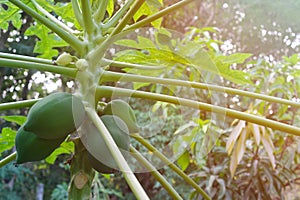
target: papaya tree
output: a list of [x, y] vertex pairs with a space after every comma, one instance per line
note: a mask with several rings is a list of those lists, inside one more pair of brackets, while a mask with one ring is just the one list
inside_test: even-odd
[[[32, 17], [34, 21], [25, 34], [34, 35], [38, 38], [34, 50], [38, 57], [34, 57], [0, 52], [0, 66], [4, 67], [40, 70], [57, 74], [74, 80], [73, 94], [60, 92], [52, 94], [41, 99], [1, 103], [0, 111], [24, 108], [29, 108], [26, 120], [18, 121], [16, 117], [5, 116], [4, 119], [17, 122], [21, 125], [15, 134], [15, 143], [8, 143], [6, 150], [16, 145], [16, 151], [0, 161], [0, 167], [12, 161], [18, 164], [45, 159], [66, 143], [73, 143], [75, 149], [69, 162], [71, 175], [69, 187], [69, 199], [92, 199], [92, 185], [96, 170], [101, 173], [120, 171], [137, 199], [150, 199], [134, 173], [140, 172], [139, 165], [143, 166], [162, 185], [173, 199], [182, 199], [182, 197], [160, 173], [157, 169], [168, 166], [182, 178], [200, 195], [205, 199], [210, 199], [209, 195], [174, 163], [185, 151], [174, 152], [175, 156], [165, 155], [147, 141], [130, 105], [120, 99], [125, 97], [159, 102], [156, 107], [165, 107], [165, 103], [177, 105], [183, 108], [195, 109], [211, 113], [210, 117], [220, 123], [232, 119], [240, 120], [236, 131], [230, 136], [227, 150], [231, 153], [239, 135], [242, 142], [246, 124], [257, 131], [264, 131], [264, 127], [299, 136], [300, 128], [257, 115], [249, 109], [245, 112], [222, 106], [227, 94], [240, 96], [300, 108], [299, 102], [223, 86], [228, 81], [243, 85], [254, 85], [247, 72], [231, 69], [232, 65], [242, 65], [252, 54], [240, 53], [225, 55], [215, 51], [217, 42], [208, 37], [198, 37], [216, 31], [212, 28], [201, 29], [191, 28], [187, 34], [183, 35], [175, 31], [165, 29], [161, 26], [163, 17], [192, 2], [192, 0], [183, 0], [165, 7], [162, 0], [130, 0], [120, 3], [116, 8], [114, 0], [98, 0], [88, 1], [80, 0], [62, 1], [30, 0], [26, 1], [12, 0], [3, 0], [2, 14], [10, 17], [0, 25], [5, 29], [5, 24], [10, 19], [15, 26], [21, 23], [23, 12]], [[197, 137], [197, 130], [186, 137], [184, 143], [174, 143], [178, 149], [190, 148]], [[130, 139], [136, 140], [152, 154], [142, 154], [130, 143]], [[197, 96], [206, 96], [206, 101], [198, 101]], [[235, 148], [234, 151], [236, 155], [241, 148]], [[58, 54], [58, 47], [65, 51]], [[243, 154], [237, 158], [240, 160]], [[149, 90], [145, 91], [146, 86]]]

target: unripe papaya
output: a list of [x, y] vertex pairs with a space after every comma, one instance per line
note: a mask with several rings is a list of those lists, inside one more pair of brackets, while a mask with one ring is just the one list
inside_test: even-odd
[[[81, 130], [85, 132], [84, 137], [81, 137], [83, 143], [86, 147], [88, 151], [88, 156], [90, 163], [95, 170], [101, 173], [111, 173], [119, 168], [116, 163], [105, 142], [100, 133], [93, 123], [86, 120], [82, 125]], [[100, 117], [106, 127], [110, 133], [116, 144], [119, 148], [121, 152], [129, 150], [130, 140], [129, 134], [127, 126], [123, 120], [116, 116], [109, 115], [105, 115]]]
[[114, 100], [113, 100], [107, 104], [103, 111], [104, 115], [114, 115], [120, 117], [127, 125], [130, 133], [135, 133], [139, 132], [139, 129], [137, 125], [137, 121], [133, 110], [128, 103], [122, 100], [118, 99]]
[[[108, 166], [104, 164], [93, 156], [92, 155], [92, 154], [88, 152], [88, 158], [89, 162], [93, 168], [94, 169], [100, 173], [105, 174], [109, 174], [113, 173], [117, 170]], [[109, 164], [110, 166], [112, 165], [110, 164]]]
[[17, 155], [16, 163], [19, 164], [26, 162], [34, 161], [38, 161], [44, 159], [50, 155], [55, 149], [59, 147], [60, 144], [64, 141], [66, 137], [56, 139], [52, 140], [48, 140], [40, 138], [35, 134], [24, 130], [23, 126], [21, 126], [18, 131], [15, 140]]
[[69, 134], [77, 129], [83, 121], [85, 117], [85, 109], [83, 104], [81, 100], [73, 95], [68, 93], [58, 92], [59, 93], [54, 93], [47, 96], [33, 105], [29, 111], [28, 115], [27, 120], [24, 125], [24, 130], [35, 134], [39, 137], [45, 139], [54, 139], [66, 137]]

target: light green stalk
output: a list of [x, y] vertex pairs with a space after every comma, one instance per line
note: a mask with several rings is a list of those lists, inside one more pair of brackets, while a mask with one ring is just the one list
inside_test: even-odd
[[100, 0], [99, 6], [93, 17], [94, 17], [96, 23], [98, 24], [104, 19], [108, 4], [109, 0]]
[[44, 59], [35, 57], [26, 56], [14, 54], [0, 52], [0, 59], [3, 58], [12, 59], [16, 60], [32, 62], [46, 64], [51, 64], [49, 65], [53, 64], [53, 61], [48, 59]]
[[13, 102], [5, 103], [1, 103], [0, 106], [0, 111], [8, 110], [17, 109], [23, 108], [26, 107], [30, 107], [34, 104], [39, 100], [41, 99], [34, 99], [32, 100], [28, 100]]
[[77, 69], [64, 67], [55, 65], [46, 64], [34, 62], [30, 62], [21, 60], [17, 60], [2, 58], [0, 58], [0, 67], [4, 67], [18, 68], [29, 69], [33, 69], [50, 72], [59, 74], [64, 75], [68, 77], [72, 78], [76, 77]]
[[132, 155], [145, 167], [146, 167], [149, 171], [154, 177], [157, 181], [161, 183], [162, 187], [163, 186], [173, 199], [177, 199], [179, 200], [183, 199], [181, 197], [176, 191], [167, 181], [157, 170], [152, 164], [139, 153], [136, 149], [131, 146], [130, 149], [131, 153], [132, 152], [131, 156]]
[[125, 5], [120, 8], [114, 15], [114, 16], [111, 17], [107, 23], [103, 24], [103, 29], [107, 29], [115, 26], [119, 21], [126, 13], [127, 11], [133, 3], [135, 1], [133, 0], [128, 0]]
[[[202, 89], [232, 94], [249, 97], [251, 98], [265, 100], [265, 101], [277, 103], [284, 104], [296, 107], [300, 107], [300, 103], [280, 98], [252, 92], [226, 87], [209, 84], [195, 82], [180, 80], [164, 78], [160, 78], [148, 76], [137, 75], [125, 73], [121, 73], [108, 71], [105, 71], [102, 76], [101, 79], [101, 83], [108, 82], [115, 82], [119, 81], [126, 82], [136, 82], [161, 84], [178, 86], [182, 86], [192, 88]], [[111, 65], [122, 65], [122, 63], [115, 63]]]
[[139, 142], [155, 155], [159, 158], [175, 172], [181, 177], [189, 184], [200, 194], [202, 195], [204, 199], [209, 200], [211, 199], [199, 185], [192, 179], [188, 176], [179, 168], [165, 156], [157, 149], [153, 146], [147, 141], [139, 135], [137, 134], [132, 134], [131, 136]]
[[78, 0], [71, 0], [73, 9], [74, 10], [74, 14], [76, 19], [81, 27], [84, 27], [83, 21], [82, 14], [81, 10], [79, 6]]
[[13, 153], [6, 157], [1, 160], [0, 161], [0, 168], [8, 164], [16, 159], [16, 152]]
[[128, 22], [134, 15], [142, 5], [145, 1], [146, 0], [136, 0], [136, 1], [129, 10], [126, 14], [122, 19], [121, 21], [116, 27], [111, 34], [111, 36], [115, 35], [121, 32], [128, 23]]
[[95, 24], [92, 18], [91, 8], [90, 1], [85, 0], [81, 0], [82, 9], [82, 13], [84, 29], [86, 32], [89, 38], [87, 39], [90, 41], [92, 41], [93, 38], [92, 37], [95, 30]]
[[129, 89], [118, 88], [107, 86], [100, 86], [97, 90], [97, 100], [101, 97], [109, 97], [113, 94], [115, 96], [122, 96], [140, 98], [145, 99], [149, 99], [157, 101], [161, 101], [188, 107], [211, 112], [242, 120], [271, 128], [277, 130], [292, 134], [293, 135], [300, 136], [300, 128], [268, 119], [258, 116], [247, 113], [209, 104], [187, 99], [171, 96], [166, 95], [147, 92], [131, 90]]

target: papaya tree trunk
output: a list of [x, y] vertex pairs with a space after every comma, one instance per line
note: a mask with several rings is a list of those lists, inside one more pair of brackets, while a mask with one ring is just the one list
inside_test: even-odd
[[80, 139], [77, 139], [73, 141], [75, 145], [75, 153], [71, 161], [71, 165], [70, 169], [71, 175], [71, 181], [69, 185], [69, 200], [74, 200], [78, 199], [83, 200], [87, 200], [92, 199], [92, 194], [91, 192], [92, 184], [95, 173], [88, 160], [88, 155], [86, 150]]

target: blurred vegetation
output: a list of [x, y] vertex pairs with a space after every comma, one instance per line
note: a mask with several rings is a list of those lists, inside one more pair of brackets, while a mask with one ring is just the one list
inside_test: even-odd
[[[286, 194], [290, 198], [300, 198], [299, 194], [286, 193], [286, 189], [298, 187], [300, 171], [300, 148], [299, 138], [261, 127], [255, 127], [249, 123], [243, 124], [243, 131], [236, 129], [243, 123], [229, 118], [219, 121], [209, 113], [167, 104], [160, 104], [150, 101], [135, 99], [130, 99], [130, 104], [134, 109], [139, 125], [144, 127], [143, 134], [151, 133], [147, 140], [160, 150], [165, 151], [178, 158], [176, 164], [193, 178], [214, 199], [283, 199]], [[251, 1], [223, 0], [207, 1], [196, 1], [196, 2], [165, 18], [162, 23], [164, 27], [181, 32], [191, 41], [200, 42], [209, 53], [215, 56], [240, 52], [252, 53], [256, 56], [242, 65], [233, 65], [232, 69], [239, 69], [248, 74], [253, 85], [224, 81], [224, 86], [237, 87], [256, 92], [288, 99], [299, 100], [300, 82], [299, 55], [295, 53], [299, 51], [299, 29], [296, 16], [300, 3], [293, 1]], [[67, 160], [71, 157], [70, 153], [59, 156], [55, 163], [37, 162], [15, 167], [12, 163], [0, 169], [0, 199], [34, 199], [38, 183], [44, 184], [44, 199], [62, 200], [67, 198], [67, 188], [69, 177]], [[0, 68], [1, 103], [44, 96], [53, 91], [47, 91], [44, 83], [52, 83], [61, 85], [64, 91], [71, 91], [69, 79], [47, 73], [38, 74], [48, 81], [39, 81], [36, 71], [5, 68]], [[224, 106], [262, 116], [296, 126], [300, 126], [300, 111], [289, 106], [274, 104], [227, 94]], [[32, 18], [21, 12], [24, 23], [16, 25], [13, 21], [7, 24], [7, 30], [0, 29], [0, 51], [40, 57], [35, 48], [38, 36], [25, 34], [32, 24]], [[126, 183], [120, 174], [106, 175], [98, 174], [94, 182], [94, 193], [101, 199], [135, 199]], [[136, 175], [152, 199], [171, 199], [168, 195], [149, 173], [141, 173]], [[167, 168], [161, 168], [160, 171], [180, 194], [185, 194], [184, 199], [198, 199], [196, 193], [172, 171]], [[210, 101], [207, 92], [187, 91], [180, 87], [173, 93], [185, 95], [195, 94], [194, 98], [202, 102]], [[177, 75], [197, 82], [198, 75], [177, 68]], [[151, 91], [170, 92], [157, 85], [138, 85], [142, 90]], [[0, 130], [4, 138], [4, 127], [9, 127], [14, 131], [19, 126], [1, 119]], [[23, 109], [0, 113], [2, 115], [26, 115], [27, 110]], [[48, 52], [54, 58], [61, 52], [65, 51], [66, 47], [57, 45], [54, 52]], [[133, 140], [133, 145], [142, 152], [148, 152], [145, 148]], [[159, 76], [174, 78], [173, 72], [164, 72]], [[13, 150], [7, 150], [1, 154], [2, 159]], [[225, 97], [218, 94], [215, 101], [222, 101]], [[181, 149], [181, 143], [192, 144], [187, 148]], [[1, 3], [1, 9], [7, 11], [7, 6]], [[167, 0], [165, 4], [172, 4], [175, 0]], [[237, 139], [229, 140], [230, 136]], [[231, 152], [227, 146], [232, 146]]]

